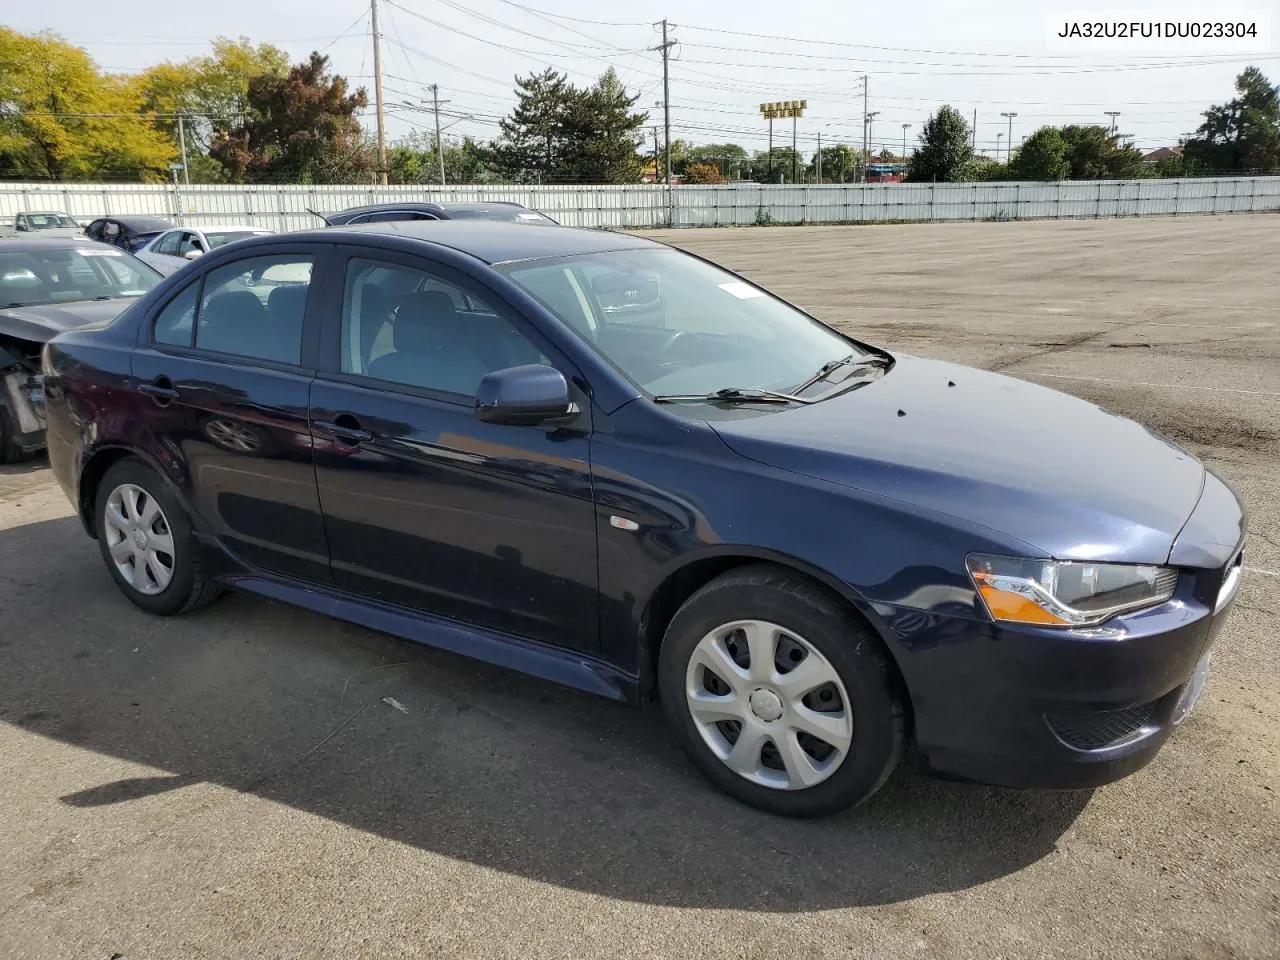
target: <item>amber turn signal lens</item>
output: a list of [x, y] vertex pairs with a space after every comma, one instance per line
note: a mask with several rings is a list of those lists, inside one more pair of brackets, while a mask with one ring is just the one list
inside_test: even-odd
[[997, 588], [985, 583], [979, 583], [979, 589], [983, 599], [993, 619], [1007, 621], [1058, 626], [1065, 625], [1070, 622], [1059, 617], [1018, 593]]

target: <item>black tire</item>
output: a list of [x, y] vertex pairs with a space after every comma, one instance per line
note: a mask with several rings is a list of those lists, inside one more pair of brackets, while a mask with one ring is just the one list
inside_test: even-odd
[[[206, 575], [204, 559], [189, 517], [165, 480], [142, 461], [128, 457], [111, 466], [99, 485], [94, 508], [94, 526], [101, 552], [109, 572], [127, 598], [139, 607], [151, 613], [164, 616], [180, 614], [209, 602], [223, 591]], [[137, 589], [120, 573], [111, 555], [106, 532], [105, 510], [111, 493], [125, 483], [139, 487], [160, 505], [173, 539], [173, 572], [169, 584], [160, 593], [148, 594]]]
[[[904, 747], [904, 702], [886, 650], [853, 610], [805, 577], [775, 566], [755, 565], [728, 572], [702, 587], [681, 606], [669, 624], [659, 655], [658, 679], [664, 712], [682, 747], [705, 776], [731, 796], [754, 807], [780, 815], [807, 818], [829, 815], [862, 803], [881, 787], [898, 763]], [[854, 731], [851, 749], [838, 768], [819, 784], [801, 789], [777, 789], [752, 782], [728, 767], [706, 744], [687, 706], [684, 687], [688, 664], [698, 643], [718, 626], [745, 619], [760, 619], [794, 631], [827, 659], [846, 688]]]

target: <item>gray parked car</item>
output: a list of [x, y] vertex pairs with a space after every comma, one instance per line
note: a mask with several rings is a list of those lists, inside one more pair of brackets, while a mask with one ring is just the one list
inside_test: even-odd
[[69, 237], [83, 235], [83, 226], [63, 211], [29, 211], [15, 214], [11, 230], [4, 231], [6, 235], [19, 236], [36, 234], [43, 237]]
[[244, 226], [208, 227], [207, 228], [185, 227], [175, 228], [160, 234], [135, 252], [135, 256], [167, 276], [175, 272], [188, 262], [218, 247], [251, 237], [272, 235], [275, 231], [265, 228]]

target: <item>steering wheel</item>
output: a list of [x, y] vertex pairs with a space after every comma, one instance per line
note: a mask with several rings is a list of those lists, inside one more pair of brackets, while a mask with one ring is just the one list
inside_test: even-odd
[[659, 363], [664, 367], [672, 366], [682, 363], [697, 362], [701, 357], [701, 345], [695, 336], [688, 331], [680, 330], [672, 333], [664, 340], [659, 349]]

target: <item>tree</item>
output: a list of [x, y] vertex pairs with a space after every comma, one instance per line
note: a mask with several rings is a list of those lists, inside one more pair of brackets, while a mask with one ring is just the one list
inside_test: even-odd
[[[387, 150], [389, 182], [399, 184], [439, 184], [439, 164], [435, 149], [434, 135], [413, 134]], [[498, 179], [491, 168], [489, 151], [470, 138], [464, 138], [461, 143], [444, 142], [445, 175], [448, 184], [488, 182]]]
[[712, 166], [720, 172], [722, 179], [734, 179], [742, 176], [748, 167], [751, 155], [740, 145], [730, 143], [709, 144], [688, 148], [687, 159], [689, 165], [698, 164]]
[[1009, 166], [1009, 172], [1014, 179], [1033, 181], [1056, 181], [1066, 179], [1071, 169], [1067, 157], [1067, 144], [1057, 127], [1043, 126], [1031, 134], [1016, 152]]
[[725, 181], [717, 166], [707, 163], [695, 163], [688, 166], [683, 175], [683, 182], [689, 184], [719, 184]]
[[[858, 156], [861, 151], [856, 151], [844, 144], [838, 144], [822, 148], [821, 179], [826, 183], [853, 182], [858, 177], [859, 167]], [[815, 151], [814, 160], [810, 162], [806, 172], [812, 182], [817, 182], [818, 174]]]
[[48, 32], [29, 36], [0, 26], [0, 156], [4, 157], [3, 165], [16, 175], [61, 180], [90, 179], [108, 176], [157, 180], [165, 178], [175, 150], [144, 113], [144, 105], [126, 79], [102, 73], [85, 51]]
[[638, 95], [629, 95], [611, 66], [590, 89], [575, 92], [565, 117], [562, 178], [579, 183], [634, 183], [641, 178], [641, 164], [636, 152], [638, 131], [647, 118], [647, 113], [633, 113], [631, 109], [638, 99]]
[[919, 139], [920, 146], [913, 151], [910, 160], [908, 179], [914, 182], [953, 182], [961, 177], [973, 154], [970, 144], [970, 130], [962, 115], [950, 105], [944, 105], [924, 123]]
[[1238, 96], [1224, 104], [1211, 106], [1203, 115], [1205, 120], [1198, 129], [1196, 137], [1185, 142], [1184, 153], [1188, 166], [1212, 172], [1258, 171], [1269, 172], [1280, 168], [1280, 88], [1274, 87], [1258, 68], [1250, 66], [1236, 78], [1235, 85]]
[[500, 121], [501, 139], [498, 154], [503, 170], [510, 179], [525, 182], [546, 182], [554, 180], [560, 148], [563, 143], [568, 116], [576, 92], [565, 75], [549, 68], [540, 73], [515, 78], [517, 102], [510, 116]]
[[1069, 166], [1069, 178], [1075, 180], [1098, 179], [1124, 179], [1139, 175], [1143, 171], [1142, 153], [1132, 146], [1119, 144], [1119, 135], [1111, 133], [1106, 127], [1099, 125], [1068, 125], [1060, 128], [1060, 135], [1066, 147], [1065, 158]]
[[643, 162], [636, 152], [640, 128], [648, 115], [631, 111], [639, 95], [629, 95], [611, 67], [588, 89], [577, 89], [563, 75], [551, 69], [524, 78], [516, 77], [517, 103], [510, 116], [500, 121], [502, 135], [494, 150], [499, 169], [512, 180], [531, 182], [630, 183], [640, 179]]
[[226, 180], [227, 170], [207, 155], [213, 140], [227, 132], [248, 113], [249, 84], [253, 78], [268, 74], [283, 78], [289, 71], [289, 63], [285, 52], [269, 44], [255, 44], [242, 36], [238, 41], [219, 36], [213, 42], [211, 55], [194, 57], [180, 63], [160, 64], [132, 77], [129, 82], [141, 99], [145, 109], [155, 113], [155, 126], [176, 143], [179, 134], [178, 113], [183, 115], [182, 134], [186, 141], [189, 179], [199, 181]]
[[219, 161], [236, 181], [356, 182], [366, 180], [372, 170], [372, 159], [355, 113], [368, 104], [364, 88], [348, 93], [346, 78], [328, 74], [329, 58], [313, 51], [308, 61], [293, 66], [287, 75], [262, 74], [250, 79], [247, 100], [247, 114], [213, 142], [209, 154]]

